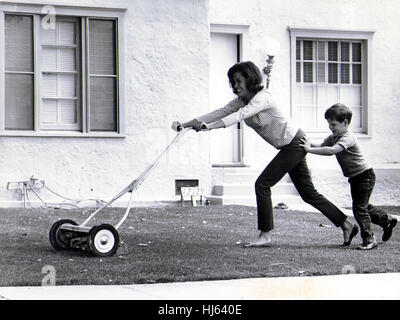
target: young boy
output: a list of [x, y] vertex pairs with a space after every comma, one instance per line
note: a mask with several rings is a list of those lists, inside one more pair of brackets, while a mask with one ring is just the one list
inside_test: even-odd
[[366, 251], [377, 247], [377, 243], [373, 232], [371, 228], [371, 222], [381, 226], [383, 229], [382, 241], [388, 241], [397, 222], [396, 218], [389, 215], [385, 212], [369, 204], [369, 200], [374, 186], [376, 177], [373, 169], [367, 164], [362, 155], [355, 136], [348, 131], [352, 116], [352, 112], [348, 107], [341, 103], [337, 103], [325, 111], [325, 117], [333, 134], [326, 138], [321, 145], [311, 144], [308, 140], [303, 139], [301, 146], [309, 153], [320, 155], [335, 155], [344, 174], [347, 177], [350, 184], [353, 203], [352, 207], [354, 216], [360, 227], [363, 244], [357, 248]]

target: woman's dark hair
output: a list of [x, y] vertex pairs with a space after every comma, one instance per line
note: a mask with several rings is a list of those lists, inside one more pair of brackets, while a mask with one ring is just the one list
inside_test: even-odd
[[352, 117], [352, 111], [345, 105], [341, 103], [337, 103], [332, 106], [326, 110], [325, 115], [325, 119], [330, 120], [335, 120], [339, 122], [343, 122], [346, 118], [347, 119], [349, 124], [350, 124]]
[[258, 67], [251, 61], [246, 62], [241, 62], [234, 65], [229, 69], [227, 74], [231, 85], [236, 94], [235, 90], [233, 87], [233, 75], [238, 72], [240, 72], [246, 80], [246, 85], [247, 89], [255, 94], [264, 88], [262, 84], [263, 79], [260, 71]]

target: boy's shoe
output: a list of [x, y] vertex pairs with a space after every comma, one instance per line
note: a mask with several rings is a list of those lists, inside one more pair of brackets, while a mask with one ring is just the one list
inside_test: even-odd
[[368, 243], [364, 243], [356, 248], [359, 250], [369, 250], [373, 249], [377, 247], [377, 243], [374, 238], [374, 240], [373, 241]]
[[393, 218], [392, 219], [389, 224], [385, 227], [383, 229], [382, 241], [386, 241], [385, 242], [389, 240], [392, 234], [392, 231], [394, 227], [395, 227], [397, 223], [397, 219]]

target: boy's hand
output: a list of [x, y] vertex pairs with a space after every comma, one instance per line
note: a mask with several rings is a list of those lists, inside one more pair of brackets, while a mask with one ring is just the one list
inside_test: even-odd
[[311, 147], [311, 143], [310, 142], [307, 138], [308, 137], [303, 137], [301, 140], [300, 144], [299, 145], [304, 148], [304, 149], [307, 153]]

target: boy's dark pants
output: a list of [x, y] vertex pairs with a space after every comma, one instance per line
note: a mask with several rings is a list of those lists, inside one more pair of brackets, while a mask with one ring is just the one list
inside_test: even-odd
[[347, 216], [323, 196], [317, 192], [313, 184], [306, 160], [306, 154], [303, 148], [299, 145], [301, 140], [305, 135], [300, 129], [290, 144], [283, 147], [263, 171], [256, 181], [255, 186], [257, 204], [258, 220], [258, 229], [262, 231], [269, 231], [274, 228], [273, 219], [273, 209], [271, 197], [271, 187], [281, 180], [286, 173], [288, 173], [293, 183], [303, 200], [317, 209], [322, 213], [337, 227], [343, 224]]
[[369, 169], [354, 177], [348, 179], [351, 189], [351, 194], [353, 202], [353, 214], [361, 229], [361, 236], [365, 245], [373, 241], [374, 234], [371, 228], [371, 222], [378, 225], [385, 227], [388, 223], [389, 218], [387, 213], [369, 204], [369, 200], [375, 184], [376, 177], [373, 169]]

